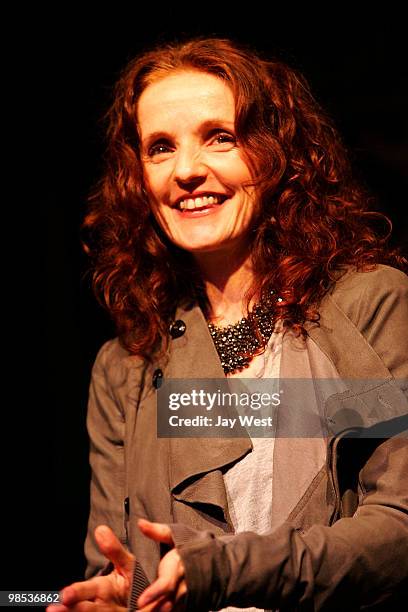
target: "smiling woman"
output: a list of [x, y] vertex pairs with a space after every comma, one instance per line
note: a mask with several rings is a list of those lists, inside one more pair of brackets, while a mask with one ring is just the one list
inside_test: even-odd
[[[387, 219], [368, 210], [368, 197], [352, 177], [346, 152], [333, 125], [315, 101], [304, 78], [282, 62], [266, 59], [227, 40], [205, 38], [169, 45], [143, 54], [128, 65], [117, 85], [109, 116], [106, 171], [92, 198], [84, 226], [89, 231], [87, 251], [93, 256], [94, 289], [116, 322], [117, 337], [103, 345], [93, 367], [87, 423], [90, 438], [91, 508], [85, 549], [88, 565], [85, 580], [64, 589], [62, 610], [159, 610], [282, 609], [332, 610], [394, 607], [406, 587], [405, 563], [408, 553], [408, 508], [406, 492], [408, 457], [406, 434], [408, 354], [405, 338], [408, 319], [406, 260], [387, 246]], [[238, 436], [210, 435], [211, 423], [233, 426], [238, 420], [232, 408], [219, 405], [217, 417], [187, 414], [189, 427], [197, 423], [194, 438], [177, 434], [159, 435], [166, 408], [158, 399], [163, 382], [173, 385], [194, 381], [194, 396], [175, 386], [179, 399], [199, 396], [208, 381], [219, 389], [226, 383], [259, 398], [268, 393], [279, 398], [276, 419], [263, 412], [261, 418], [243, 417]], [[252, 421], [266, 430], [258, 435], [244, 423]]]

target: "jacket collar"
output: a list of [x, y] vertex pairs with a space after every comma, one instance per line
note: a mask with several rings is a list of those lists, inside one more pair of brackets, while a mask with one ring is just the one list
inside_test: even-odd
[[[189, 504], [202, 504], [213, 507], [216, 515], [221, 510], [226, 521], [228, 517], [227, 502], [222, 472], [225, 467], [236, 462], [252, 450], [252, 444], [248, 435], [242, 438], [169, 438], [171, 458], [170, 465], [170, 484], [173, 495], [178, 499]], [[171, 340], [168, 361], [164, 368], [164, 377], [178, 379], [225, 379], [225, 375], [202, 312], [198, 304], [192, 304], [185, 307], [179, 307], [174, 320], [182, 320], [186, 326], [186, 331], [182, 336]]]

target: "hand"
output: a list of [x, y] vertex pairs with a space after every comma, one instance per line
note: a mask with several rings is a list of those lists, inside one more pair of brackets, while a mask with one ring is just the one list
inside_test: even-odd
[[135, 558], [120, 542], [110, 528], [104, 525], [100, 525], [95, 530], [95, 538], [100, 550], [114, 565], [113, 571], [105, 576], [99, 576], [83, 581], [74, 583], [64, 588], [62, 592], [62, 604], [46, 607], [46, 612], [126, 612], [128, 599], [134, 566]]
[[[172, 548], [161, 560], [158, 567], [158, 577], [142, 594], [139, 598], [137, 603], [141, 612], [160, 612], [183, 611], [186, 609], [185, 602], [187, 591], [187, 587], [185, 579], [185, 570], [184, 565], [176, 548]], [[143, 534], [158, 542], [163, 542], [174, 547], [174, 542], [172, 537], [170, 528], [164, 524], [150, 522], [144, 519], [139, 519], [138, 525]]]

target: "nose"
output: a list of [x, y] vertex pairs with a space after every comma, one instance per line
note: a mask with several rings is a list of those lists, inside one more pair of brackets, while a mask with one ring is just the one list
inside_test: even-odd
[[179, 149], [174, 169], [174, 178], [177, 183], [182, 184], [190, 183], [199, 184], [206, 179], [208, 172], [208, 168], [203, 162], [200, 150], [194, 147], [187, 146]]

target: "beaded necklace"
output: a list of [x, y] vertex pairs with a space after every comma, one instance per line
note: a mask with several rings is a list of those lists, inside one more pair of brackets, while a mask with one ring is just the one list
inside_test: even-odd
[[[225, 374], [235, 373], [248, 366], [256, 354], [259, 354], [260, 350], [265, 347], [273, 331], [275, 323], [273, 315], [273, 308], [272, 299], [268, 300], [255, 305], [249, 317], [245, 317], [236, 323], [232, 325], [220, 327], [208, 322], [208, 327], [221, 362]], [[257, 328], [260, 333], [261, 341], [257, 336], [254, 329]], [[277, 297], [274, 302], [282, 302], [283, 298]], [[271, 290], [271, 295], [275, 293]]]

